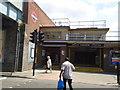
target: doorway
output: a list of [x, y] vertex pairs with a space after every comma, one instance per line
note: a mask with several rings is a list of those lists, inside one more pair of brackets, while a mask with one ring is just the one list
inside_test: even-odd
[[75, 52], [75, 64], [78, 65], [88, 67], [97, 67], [98, 65], [98, 61], [97, 52], [94, 51], [94, 52], [89, 51], [91, 52], [87, 51], [85, 52]]

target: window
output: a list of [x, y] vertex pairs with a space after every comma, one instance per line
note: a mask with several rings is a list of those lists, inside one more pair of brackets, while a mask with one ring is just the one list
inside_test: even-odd
[[45, 34], [45, 39], [61, 39], [61, 32], [43, 32], [45, 33], [44, 36]]

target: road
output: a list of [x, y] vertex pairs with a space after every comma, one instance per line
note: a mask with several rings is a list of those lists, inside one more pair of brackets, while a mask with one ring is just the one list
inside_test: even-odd
[[[17, 88], [22, 89], [26, 88], [37, 89], [41, 89], [45, 88], [47, 89], [52, 88], [50, 89], [55, 89], [57, 88], [57, 84], [58, 80], [59, 71], [54, 71], [51, 73], [44, 73], [44, 70], [38, 70], [35, 75], [36, 76], [32, 76], [32, 71], [24, 73], [25, 74], [20, 75], [20, 71], [19, 73], [16, 73], [11, 76], [7, 77], [7, 78], [2, 80], [2, 88], [12, 89]], [[116, 78], [115, 76], [117, 75], [103, 74], [95, 73], [79, 72], [74, 72], [73, 75], [73, 88], [84, 89], [93, 89], [91, 90], [95, 89], [100, 90], [98, 89], [103, 90], [120, 90], [119, 85], [116, 84]], [[68, 85], [67, 86], [68, 88]]]

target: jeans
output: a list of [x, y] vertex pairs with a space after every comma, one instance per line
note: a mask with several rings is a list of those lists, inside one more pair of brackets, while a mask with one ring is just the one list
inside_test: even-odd
[[66, 90], [66, 85], [66, 81], [68, 81], [68, 83], [70, 90], [73, 90], [72, 85], [72, 79], [66, 79], [63, 77], [64, 86], [65, 86], [63, 89], [64, 90]]

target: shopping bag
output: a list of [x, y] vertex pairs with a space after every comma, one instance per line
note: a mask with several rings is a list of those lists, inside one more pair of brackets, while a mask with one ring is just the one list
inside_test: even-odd
[[64, 88], [64, 82], [60, 79], [59, 78], [57, 89], [59, 90], [63, 88]]

